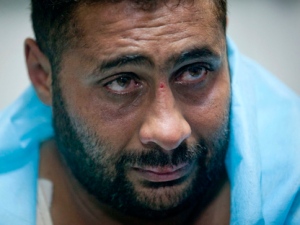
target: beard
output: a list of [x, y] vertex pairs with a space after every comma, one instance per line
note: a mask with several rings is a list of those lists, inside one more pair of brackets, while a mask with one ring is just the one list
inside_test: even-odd
[[[86, 191], [97, 199], [100, 203], [104, 203], [109, 207], [126, 215], [133, 216], [145, 219], [160, 219], [175, 215], [179, 212], [196, 204], [204, 205], [207, 200], [213, 195], [213, 191], [220, 183], [226, 175], [224, 162], [227, 149], [229, 136], [228, 123], [228, 112], [224, 117], [223, 122], [219, 130], [208, 138], [200, 138], [197, 144], [189, 146], [184, 142], [180, 144], [177, 148], [173, 150], [171, 155], [163, 151], [160, 146], [156, 145], [150, 149], [113, 149], [112, 144], [104, 140], [80, 118], [69, 113], [67, 109], [67, 105], [63, 98], [59, 85], [54, 83], [53, 88], [53, 124], [56, 139], [59, 151], [63, 158], [66, 165], [70, 170], [73, 175]], [[153, 183], [151, 182], [136, 182], [128, 176], [129, 171], [133, 166], [144, 167], [171, 167], [185, 163], [195, 165], [193, 171], [188, 175], [173, 181]]]

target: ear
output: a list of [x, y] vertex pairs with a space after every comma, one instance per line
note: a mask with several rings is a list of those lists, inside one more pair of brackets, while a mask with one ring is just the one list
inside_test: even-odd
[[47, 57], [42, 53], [37, 44], [33, 39], [26, 39], [25, 42], [25, 51], [26, 63], [29, 76], [30, 79], [35, 89], [37, 94], [41, 101], [47, 105], [52, 105], [52, 90], [51, 86], [52, 82], [52, 77], [51, 66], [49, 61]]

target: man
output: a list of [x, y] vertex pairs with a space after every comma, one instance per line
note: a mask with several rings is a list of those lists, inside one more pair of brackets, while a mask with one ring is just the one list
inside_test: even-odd
[[[299, 209], [300, 199], [299, 140], [300, 99], [261, 68], [240, 55], [232, 43], [226, 39], [226, 2], [221, 0], [109, 1], [67, 1], [61, 0], [40, 2], [32, 0], [32, 19], [37, 41], [29, 39], [25, 41], [26, 60], [29, 76], [34, 88], [27, 91], [19, 101], [2, 113], [0, 120], [3, 125], [0, 149], [1, 195], [4, 200], [0, 207], [0, 224], [35, 224], [36, 213], [40, 224], [252, 224], [297, 224], [300, 220]], [[51, 183], [49, 197], [43, 193], [49, 189], [44, 187], [42, 178]], [[35, 93], [46, 106], [37, 100]]]

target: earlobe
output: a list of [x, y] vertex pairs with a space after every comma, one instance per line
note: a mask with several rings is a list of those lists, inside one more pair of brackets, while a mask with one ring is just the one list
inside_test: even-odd
[[29, 76], [30, 79], [37, 93], [37, 94], [42, 102], [48, 105], [52, 105], [52, 87], [51, 89], [52, 77], [51, 66], [49, 61], [47, 57], [42, 53], [37, 44], [33, 39], [26, 39], [25, 42], [25, 51], [26, 63]]

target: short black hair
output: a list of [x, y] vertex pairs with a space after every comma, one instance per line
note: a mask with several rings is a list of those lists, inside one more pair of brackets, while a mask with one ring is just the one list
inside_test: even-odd
[[[120, 2], [125, 0], [31, 0], [31, 15], [33, 27], [37, 43], [42, 52], [48, 57], [52, 66], [52, 69], [57, 70], [60, 63], [61, 56], [64, 50], [69, 46], [71, 38], [74, 37], [74, 32], [76, 25], [72, 21], [73, 11], [82, 4], [87, 4], [99, 2], [100, 3], [106, 2], [115, 3]], [[225, 33], [226, 29], [227, 1], [225, 0], [213, 0], [216, 10], [216, 16], [223, 26]], [[145, 10], [152, 8], [160, 1], [167, 1], [165, 0], [126, 0], [134, 3], [139, 7]], [[177, 0], [179, 5], [182, 0]]]

